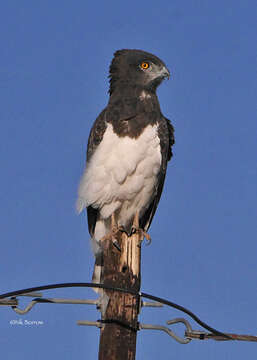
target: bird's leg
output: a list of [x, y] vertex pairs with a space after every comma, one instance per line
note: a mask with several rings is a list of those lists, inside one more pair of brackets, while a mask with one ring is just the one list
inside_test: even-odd
[[131, 234], [136, 233], [139, 229], [139, 215], [138, 211], [137, 211], [134, 217], [132, 226], [131, 230]]
[[139, 233], [141, 243], [144, 239], [145, 238], [147, 242], [147, 245], [150, 245], [151, 241], [151, 238], [149, 234], [139, 226], [139, 212], [137, 211], [134, 217], [132, 226], [131, 231], [131, 235], [135, 233]]
[[115, 214], [113, 213], [112, 212], [111, 221], [111, 238], [114, 246], [120, 251], [121, 251], [121, 249], [116, 237], [120, 230], [118, 226], [115, 218]]
[[105, 235], [100, 241], [102, 241], [111, 240], [114, 246], [120, 251], [121, 251], [120, 245], [119, 244], [117, 240], [117, 234], [121, 231], [123, 231], [117, 224], [114, 213], [112, 213], [111, 218], [111, 228], [110, 232]]

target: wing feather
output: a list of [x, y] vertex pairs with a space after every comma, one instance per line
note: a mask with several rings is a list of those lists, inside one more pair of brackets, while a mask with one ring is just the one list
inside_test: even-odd
[[151, 224], [152, 220], [157, 208], [162, 192], [165, 179], [166, 175], [167, 165], [168, 161], [172, 158], [172, 147], [175, 143], [174, 132], [174, 128], [171, 123], [169, 119], [162, 117], [159, 123], [158, 134], [160, 141], [162, 160], [157, 182], [154, 196], [152, 201], [146, 211], [141, 215], [140, 220], [140, 227], [146, 231], [147, 231]]
[[[89, 136], [87, 150], [87, 162], [89, 162], [96, 148], [101, 142], [103, 138], [107, 125], [105, 119], [105, 114], [106, 110], [104, 109], [97, 118], [94, 123]], [[91, 207], [93, 206], [88, 206], [87, 209], [88, 229], [91, 236], [92, 237], [93, 237], [95, 229], [96, 223], [99, 213], [98, 209]]]

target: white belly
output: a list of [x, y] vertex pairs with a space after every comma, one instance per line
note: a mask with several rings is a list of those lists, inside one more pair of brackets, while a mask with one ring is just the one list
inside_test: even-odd
[[160, 141], [157, 132], [157, 125], [146, 127], [138, 139], [132, 139], [128, 137], [118, 137], [113, 131], [112, 125], [108, 124], [107, 128], [102, 141], [92, 156], [81, 181], [79, 191], [78, 210], [81, 211], [86, 207], [90, 205], [100, 210], [100, 219], [107, 219], [116, 211], [118, 223], [125, 226], [133, 217], [136, 211], [142, 212], [149, 204], [154, 194], [157, 177], [161, 163]]

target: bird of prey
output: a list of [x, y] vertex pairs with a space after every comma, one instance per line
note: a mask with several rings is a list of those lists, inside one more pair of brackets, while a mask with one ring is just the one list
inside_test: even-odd
[[79, 212], [87, 209], [88, 226], [96, 259], [93, 281], [100, 282], [101, 268], [101, 241], [107, 236], [111, 236], [114, 244], [117, 231], [126, 231], [128, 235], [140, 230], [148, 238], [147, 231], [151, 223], [161, 196], [167, 168], [167, 162], [172, 158], [172, 146], [174, 142], [174, 129], [170, 121], [162, 114], [156, 92], [163, 79], [169, 77], [170, 73], [163, 61], [156, 56], [142, 50], [125, 49], [116, 51], [110, 66], [110, 85], [109, 90], [110, 98], [107, 106], [96, 119], [90, 133], [87, 150], [87, 164], [79, 186], [77, 208]]

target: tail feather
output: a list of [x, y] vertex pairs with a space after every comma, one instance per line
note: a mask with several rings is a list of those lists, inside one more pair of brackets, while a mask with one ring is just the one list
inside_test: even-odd
[[[103, 268], [103, 258], [102, 251], [100, 243], [101, 238], [103, 238], [107, 233], [108, 229], [108, 225], [107, 225], [105, 220], [101, 219], [102, 220], [98, 219], [96, 223], [95, 229], [94, 236], [91, 240], [91, 244], [95, 257], [95, 262], [94, 269], [92, 277], [92, 282], [95, 283], [101, 283], [101, 276]], [[94, 288], [94, 291], [98, 293], [102, 293], [102, 289], [96, 288]]]
[[[102, 254], [100, 254], [96, 256], [95, 262], [94, 269], [92, 277], [92, 282], [95, 283], [101, 283], [101, 277], [103, 266], [103, 258]], [[98, 293], [101, 293], [101, 290], [103, 289], [95, 288], [94, 287], [94, 291]]]
[[92, 277], [92, 281], [95, 283], [100, 283], [101, 277], [101, 270], [103, 266], [103, 257], [100, 253], [100, 255], [96, 256], [95, 262], [93, 275]]

